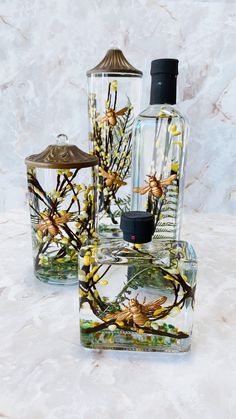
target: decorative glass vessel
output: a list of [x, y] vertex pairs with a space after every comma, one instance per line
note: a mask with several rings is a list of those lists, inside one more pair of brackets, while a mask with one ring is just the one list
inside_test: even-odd
[[59, 135], [57, 144], [48, 146], [42, 153], [26, 157], [29, 198], [32, 232], [33, 253], [35, 274], [38, 279], [46, 282], [58, 284], [73, 284], [78, 282], [78, 251], [86, 238], [96, 236], [96, 219], [95, 215], [96, 197], [96, 186], [92, 180], [92, 167], [94, 177], [96, 173], [97, 158], [82, 151], [74, 145], [69, 145], [66, 135]]
[[[82, 345], [88, 348], [174, 352], [184, 352], [189, 351], [191, 345], [194, 299], [196, 284], [197, 262], [193, 247], [189, 243], [182, 241], [166, 241], [156, 240], [146, 243], [140, 243], [151, 239], [151, 235], [147, 238], [138, 237], [137, 228], [135, 233], [129, 232], [130, 237], [125, 237], [126, 240], [119, 239], [109, 240], [104, 238], [99, 241], [89, 241], [81, 248], [80, 257], [79, 281], [80, 293], [80, 333]], [[135, 212], [136, 222], [138, 216], [143, 223], [143, 213]], [[148, 231], [149, 227], [144, 221], [144, 230]], [[144, 212], [148, 216], [152, 215]]]
[[132, 210], [147, 210], [155, 215], [155, 238], [179, 240], [184, 188], [184, 176], [186, 156], [186, 146], [188, 134], [188, 124], [175, 105], [176, 101], [176, 82], [178, 71], [178, 60], [170, 59], [153, 60], [151, 69], [152, 79], [150, 106], [140, 114], [134, 122], [133, 135], [132, 187]]
[[126, 59], [120, 49], [110, 49], [100, 63], [94, 68], [87, 72], [88, 82], [88, 103], [89, 125], [89, 138], [90, 148], [99, 159], [98, 213], [98, 222], [99, 234], [110, 238], [119, 236], [120, 231], [119, 226], [121, 212], [130, 209], [130, 193], [131, 185], [130, 178], [131, 156], [131, 140], [134, 117], [138, 114], [140, 107], [141, 82], [142, 72], [133, 67]]

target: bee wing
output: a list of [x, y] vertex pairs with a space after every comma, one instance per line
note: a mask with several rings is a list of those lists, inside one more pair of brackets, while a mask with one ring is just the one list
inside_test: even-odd
[[103, 123], [107, 121], [108, 121], [108, 117], [106, 115], [103, 117], [98, 117], [97, 120], [99, 123]]
[[46, 223], [42, 223], [40, 224], [36, 224], [35, 227], [36, 230], [41, 230], [39, 231], [45, 232], [43, 231], [47, 229], [47, 227]]
[[147, 186], [141, 187], [133, 188], [133, 191], [141, 194], [142, 195], [143, 195], [150, 191], [151, 189], [148, 185]]
[[160, 180], [160, 185], [163, 186], [167, 186], [171, 184], [177, 177], [177, 176], [178, 175], [174, 174], [165, 179], [164, 180]]
[[70, 214], [67, 213], [65, 214], [60, 217], [56, 217], [54, 218], [54, 222], [57, 224], [64, 224], [68, 222], [70, 217]]
[[109, 174], [102, 168], [100, 166], [99, 171], [102, 177], [107, 178], [108, 178]]
[[116, 313], [110, 313], [106, 315], [103, 319], [104, 321], [108, 321], [113, 320], [122, 321], [126, 319], [130, 313], [128, 308], [123, 309], [125, 310], [114, 312]]
[[128, 109], [128, 107], [125, 107], [115, 113], [117, 117], [118, 116], [121, 116], [125, 114], [125, 113]]
[[119, 179], [117, 179], [113, 182], [119, 186], [126, 185], [127, 185], [127, 182], [125, 182]]
[[142, 312], [146, 314], [151, 314], [156, 310], [163, 304], [166, 302], [167, 298], [168, 297], [163, 296], [159, 298], [159, 299], [152, 302], [148, 303], [142, 305]]

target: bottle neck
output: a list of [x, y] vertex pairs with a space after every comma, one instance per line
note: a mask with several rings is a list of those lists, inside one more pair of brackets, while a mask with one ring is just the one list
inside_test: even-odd
[[176, 104], [176, 98], [177, 80], [177, 76], [172, 74], [159, 73], [159, 74], [152, 74], [151, 88], [150, 101], [150, 105], [157, 104], [168, 104], [172, 105]]

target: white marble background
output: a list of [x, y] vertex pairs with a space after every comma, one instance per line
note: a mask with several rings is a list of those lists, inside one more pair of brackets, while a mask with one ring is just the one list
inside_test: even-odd
[[96, 65], [110, 46], [119, 46], [133, 65], [144, 71], [143, 109], [148, 104], [150, 79], [149, 74], [150, 60], [162, 57], [177, 57], [180, 61], [179, 92], [180, 107], [186, 112], [191, 123], [191, 136], [187, 171], [185, 205], [187, 211], [234, 213], [236, 206], [235, 138], [236, 134], [236, 55], [235, 50], [236, 28], [236, 1], [228, 1], [108, 0], [0, 0], [0, 88], [1, 92], [0, 125], [0, 211], [23, 207], [26, 199], [26, 187], [24, 157], [43, 148], [59, 133], [64, 132], [81, 147], [86, 146], [87, 136], [86, 93], [86, 70]]

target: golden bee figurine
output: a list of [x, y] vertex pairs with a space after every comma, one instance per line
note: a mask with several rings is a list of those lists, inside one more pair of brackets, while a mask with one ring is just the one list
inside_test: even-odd
[[65, 224], [69, 221], [70, 215], [71, 214], [66, 213], [60, 217], [58, 217], [46, 215], [43, 216], [44, 222], [40, 224], [36, 224], [35, 227], [38, 230], [42, 231], [43, 233], [50, 234], [52, 238], [53, 237], [56, 236], [60, 231], [58, 226], [61, 224]]
[[113, 127], [117, 124], [117, 116], [121, 116], [125, 114], [125, 113], [128, 109], [128, 107], [125, 107], [120, 110], [116, 112], [112, 108], [108, 108], [106, 111], [106, 115], [100, 119], [99, 120], [100, 123], [108, 122], [109, 125]]
[[161, 198], [164, 193], [163, 191], [163, 187], [170, 185], [172, 185], [173, 182], [177, 177], [176, 173], [163, 180], [158, 180], [155, 175], [148, 175], [149, 179], [148, 183], [146, 186], [142, 187], [133, 188], [133, 191], [142, 195], [151, 192], [153, 196], [157, 198]]
[[109, 321], [114, 320], [117, 322], [123, 322], [121, 321], [132, 322], [136, 326], [143, 327], [150, 318], [155, 317], [154, 313], [158, 310], [162, 309], [161, 305], [165, 303], [168, 297], [163, 296], [158, 299], [154, 301], [149, 303], [145, 303], [145, 298], [143, 304], [139, 303], [137, 297], [129, 300], [128, 306], [121, 310], [114, 313], [110, 313], [106, 315], [103, 319], [105, 321]]
[[110, 187], [114, 185], [119, 187], [125, 185], [127, 185], [127, 182], [121, 180], [118, 173], [116, 172], [110, 172], [110, 173], [105, 171], [104, 169], [100, 168], [99, 169], [100, 173], [102, 177], [106, 179], [105, 182], [106, 186]]

